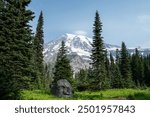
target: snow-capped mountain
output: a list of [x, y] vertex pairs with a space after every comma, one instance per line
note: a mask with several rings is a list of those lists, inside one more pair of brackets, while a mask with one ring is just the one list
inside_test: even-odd
[[[91, 51], [92, 47], [91, 45], [92, 43], [92, 39], [88, 37], [81, 35], [68, 34], [64, 34], [57, 39], [46, 44], [45, 43], [44, 52], [44, 59], [46, 63], [52, 63], [53, 66], [57, 56], [57, 53], [61, 45], [62, 40], [64, 41], [67, 49], [68, 58], [70, 59], [72, 68], [73, 68], [74, 72], [78, 72], [80, 69], [84, 69], [89, 67]], [[109, 55], [110, 51], [114, 57], [115, 59], [115, 53], [116, 49], [119, 49], [120, 51], [120, 46], [108, 44], [105, 44], [105, 48], [107, 49]], [[150, 47], [148, 50], [148, 48], [146, 49], [138, 48], [139, 51], [142, 55], [146, 55], [150, 54]], [[135, 51], [135, 49], [133, 48], [131, 48], [128, 50], [130, 54], [133, 54]]]
[[[55, 62], [57, 55], [57, 53], [61, 45], [62, 40], [64, 41], [67, 49], [67, 53], [74, 71], [76, 72], [83, 68], [84, 69], [89, 67], [90, 58], [92, 46], [91, 45], [92, 39], [88, 37], [81, 35], [67, 34], [63, 34], [65, 35], [60, 36], [57, 40], [49, 42], [50, 43], [45, 44], [45, 48], [43, 54], [44, 52], [44, 59], [46, 63], [50, 62], [51, 63]], [[105, 44], [106, 49], [109, 51], [115, 50], [120, 47], [115, 45]]]

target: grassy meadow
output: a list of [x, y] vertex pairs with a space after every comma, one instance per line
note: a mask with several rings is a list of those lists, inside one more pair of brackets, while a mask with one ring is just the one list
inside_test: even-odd
[[72, 98], [59, 98], [54, 96], [48, 92], [43, 91], [39, 90], [35, 90], [31, 91], [28, 90], [22, 91], [21, 96], [23, 101], [24, 100], [150, 100], [150, 89], [111, 89], [109, 90], [101, 91], [97, 91], [93, 92], [93, 91], [75, 92]]

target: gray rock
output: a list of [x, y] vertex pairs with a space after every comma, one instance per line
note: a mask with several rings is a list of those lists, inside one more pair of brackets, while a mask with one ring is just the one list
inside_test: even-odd
[[52, 94], [53, 94], [58, 97], [66, 97], [64, 98], [68, 97], [72, 97], [73, 91], [73, 89], [70, 83], [65, 79], [61, 79], [59, 80], [55, 83], [53, 83], [51, 88]]

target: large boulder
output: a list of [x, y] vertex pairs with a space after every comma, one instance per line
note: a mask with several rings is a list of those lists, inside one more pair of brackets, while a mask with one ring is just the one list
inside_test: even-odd
[[55, 83], [53, 83], [51, 88], [52, 94], [53, 94], [58, 97], [66, 97], [64, 98], [68, 97], [72, 97], [73, 91], [73, 89], [70, 83], [65, 79], [61, 79], [59, 80]]

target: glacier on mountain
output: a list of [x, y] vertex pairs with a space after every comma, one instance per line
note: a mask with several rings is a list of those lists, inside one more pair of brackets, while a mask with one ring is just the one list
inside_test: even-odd
[[[64, 41], [66, 46], [68, 57], [70, 59], [71, 65], [74, 71], [74, 72], [78, 72], [81, 69], [85, 69], [89, 67], [89, 63], [91, 62], [90, 58], [92, 46], [92, 39], [86, 36], [81, 35], [69, 34], [67, 33], [61, 36], [57, 39], [50, 42], [46, 44], [45, 44], [43, 53], [44, 55], [44, 61], [47, 63], [53, 63], [53, 66], [57, 57], [57, 53], [61, 45], [61, 42]], [[112, 53], [114, 58], [115, 58], [115, 53], [116, 49], [121, 49], [120, 46], [108, 44], [104, 43], [105, 47], [108, 52], [108, 54]], [[144, 49], [140, 48], [139, 50], [143, 55], [150, 54], [150, 49]], [[134, 53], [134, 49], [129, 49], [129, 54]]]

